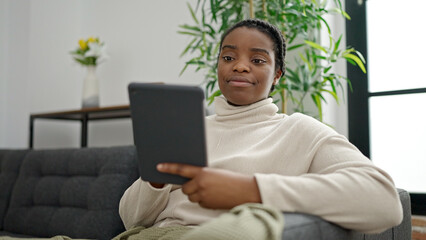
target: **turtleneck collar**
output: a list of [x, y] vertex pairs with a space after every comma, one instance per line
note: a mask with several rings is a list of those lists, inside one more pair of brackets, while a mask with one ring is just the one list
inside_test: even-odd
[[235, 123], [251, 123], [269, 120], [276, 116], [277, 116], [278, 107], [272, 103], [272, 98], [267, 98], [258, 102], [248, 105], [240, 106], [236, 106], [229, 104], [224, 96], [220, 96], [215, 98], [215, 104], [216, 120], [220, 122], [224, 122], [231, 121]]

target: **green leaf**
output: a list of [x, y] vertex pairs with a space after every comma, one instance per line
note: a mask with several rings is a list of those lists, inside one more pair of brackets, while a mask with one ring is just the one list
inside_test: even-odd
[[216, 91], [209, 96], [207, 100], [209, 101], [208, 104], [208, 105], [212, 105], [210, 104], [213, 103], [215, 97], [220, 96], [222, 94], [220, 90], [218, 90]]
[[203, 46], [205, 50], [207, 48], [207, 44], [206, 35], [204, 31], [202, 34]]
[[212, 20], [215, 22], [217, 22], [216, 14], [217, 10], [215, 9], [217, 9], [217, 5], [214, 4], [215, 1], [211, 0], [210, 1], [210, 7], [212, 15]]
[[324, 120], [323, 119], [322, 106], [321, 102], [321, 98], [322, 96], [318, 93], [316, 94], [311, 94], [312, 99], [314, 102], [318, 110], [319, 118], [320, 121]]
[[336, 12], [340, 14], [346, 18], [346, 19], [351, 20], [351, 17], [343, 10], [338, 8], [335, 8], [331, 9], [331, 10]]
[[196, 32], [201, 32], [201, 29], [199, 27], [195, 26], [191, 26], [187, 24], [183, 24], [185, 25], [180, 25], [179, 27], [184, 29], [189, 30]]
[[87, 61], [81, 60], [83, 59], [74, 58], [76, 61], [84, 65], [88, 65]]
[[298, 45], [294, 45], [287, 48], [287, 51], [289, 51], [302, 47], [306, 45], [304, 44], [296, 44]]
[[356, 50], [353, 48], [349, 48], [347, 49], [341, 54], [345, 55], [345, 54], [354, 52]]
[[218, 41], [218, 44], [217, 42], [213, 51], [213, 55], [215, 55], [215, 57], [218, 53], [220, 45]]
[[334, 0], [335, 4], [339, 6], [339, 9], [342, 9], [342, 5], [340, 0]]
[[336, 52], [338, 49], [343, 35], [340, 35], [340, 36], [337, 42], [335, 43], [333, 52]]
[[179, 77], [182, 76], [182, 75], [187, 68], [189, 64], [185, 64], [185, 65], [181, 71], [179, 75]]
[[[300, 57], [307, 67], [308, 67], [309, 71], [312, 71], [313, 70], [313, 66], [312, 65], [307, 58], [306, 58], [301, 54], [299, 54]], [[308, 53], [307, 55], [308, 59], [310, 56]]]
[[204, 24], [205, 27], [209, 28], [210, 32], [209, 30], [209, 34], [212, 38], [216, 37], [214, 36], [216, 33], [216, 32], [212, 26], [208, 24]]
[[213, 90], [214, 87], [216, 82], [214, 81], [209, 81], [206, 86], [206, 90], [209, 92]]
[[331, 66], [328, 67], [323, 70], [323, 73], [325, 74], [333, 67]]
[[339, 104], [339, 99], [336, 93], [336, 92], [331, 91], [326, 89], [322, 89], [321, 91], [324, 91], [328, 93], [333, 96], [333, 97], [338, 104]]
[[[330, 79], [329, 82], [332, 88], [332, 91], [337, 94], [336, 88], [334, 83], [333, 79]], [[337, 82], [340, 86], [340, 82], [338, 81]], [[336, 101], [338, 101], [337, 98]], [[343, 92], [343, 89], [342, 90]]]
[[200, 34], [191, 32], [183, 31], [178, 31], [179, 34], [188, 35], [198, 37], [196, 36], [200, 36]]
[[325, 19], [318, 15], [317, 18], [325, 24], [327, 28], [328, 34], [331, 35], [331, 29], [328, 23]]
[[316, 49], [323, 51], [325, 53], [327, 53], [327, 50], [323, 47], [316, 43], [308, 40], [304, 40], [305, 43]]
[[299, 82], [300, 84], [300, 79], [297, 73], [291, 69], [289, 68], [287, 68], [286, 71], [289, 75], [290, 73], [290, 78], [295, 82]]
[[352, 84], [350, 80], [347, 78], [345, 78], [347, 81], [350, 91], [353, 92]]
[[347, 61], [351, 64], [355, 66], [357, 66], [357, 65], [353, 60], [349, 59], [346, 58]]
[[180, 57], [183, 57], [188, 51], [192, 46], [192, 45], [197, 39], [198, 38], [194, 38], [187, 46], [184, 50], [180, 55]]
[[313, 57], [317, 59], [319, 59], [326, 60], [327, 58], [323, 56], [319, 55], [313, 54]]
[[364, 73], [366, 73], [366, 70], [364, 65], [362, 61], [358, 56], [348, 53], [343, 56], [344, 58], [353, 60]]
[[364, 64], [366, 62], [363, 56], [359, 51], [355, 50], [354, 51], [362, 61]]
[[191, 53], [193, 53], [196, 49], [200, 49], [200, 45], [202, 41], [202, 39], [198, 39], [197, 43], [193, 46]]
[[199, 22], [197, 18], [196, 17], [195, 13], [192, 8], [190, 4], [188, 2], [187, 5], [190, 11], [192, 17], [195, 22], [195, 23], [199, 25]]
[[197, 65], [205, 65], [205, 62], [201, 61], [196, 58], [194, 58], [186, 62], [186, 64]]

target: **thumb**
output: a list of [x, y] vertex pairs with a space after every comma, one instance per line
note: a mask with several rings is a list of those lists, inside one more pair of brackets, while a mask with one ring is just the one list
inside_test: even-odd
[[192, 179], [193, 178], [201, 171], [202, 167], [195, 166], [186, 164], [170, 163], [161, 163], [157, 165], [157, 169], [159, 172], [173, 174]]

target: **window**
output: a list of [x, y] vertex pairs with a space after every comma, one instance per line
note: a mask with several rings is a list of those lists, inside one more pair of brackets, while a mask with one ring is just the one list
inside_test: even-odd
[[412, 210], [414, 214], [426, 214], [426, 202], [422, 201], [426, 196], [426, 174], [424, 174], [426, 167], [426, 125], [423, 121], [426, 117], [426, 77], [423, 73], [423, 57], [426, 53], [423, 42], [426, 36], [426, 29], [422, 26], [424, 22], [421, 10], [426, 7], [426, 2], [422, 0], [407, 0], [402, 2], [395, 0], [346, 0], [346, 10], [353, 19], [347, 22], [347, 45], [353, 46], [365, 55], [367, 62], [368, 75], [365, 75], [354, 67], [348, 64], [348, 76], [352, 81], [354, 92], [349, 94], [349, 138], [366, 156], [370, 157], [375, 164], [389, 172], [393, 178], [397, 187], [405, 189], [410, 192], [412, 200]]

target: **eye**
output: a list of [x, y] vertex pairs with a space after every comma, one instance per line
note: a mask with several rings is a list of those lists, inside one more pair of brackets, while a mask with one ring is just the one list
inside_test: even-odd
[[256, 64], [261, 64], [266, 63], [266, 61], [262, 59], [253, 59], [252, 62]]
[[228, 56], [223, 56], [222, 59], [226, 62], [232, 61], [234, 59], [232, 57]]

